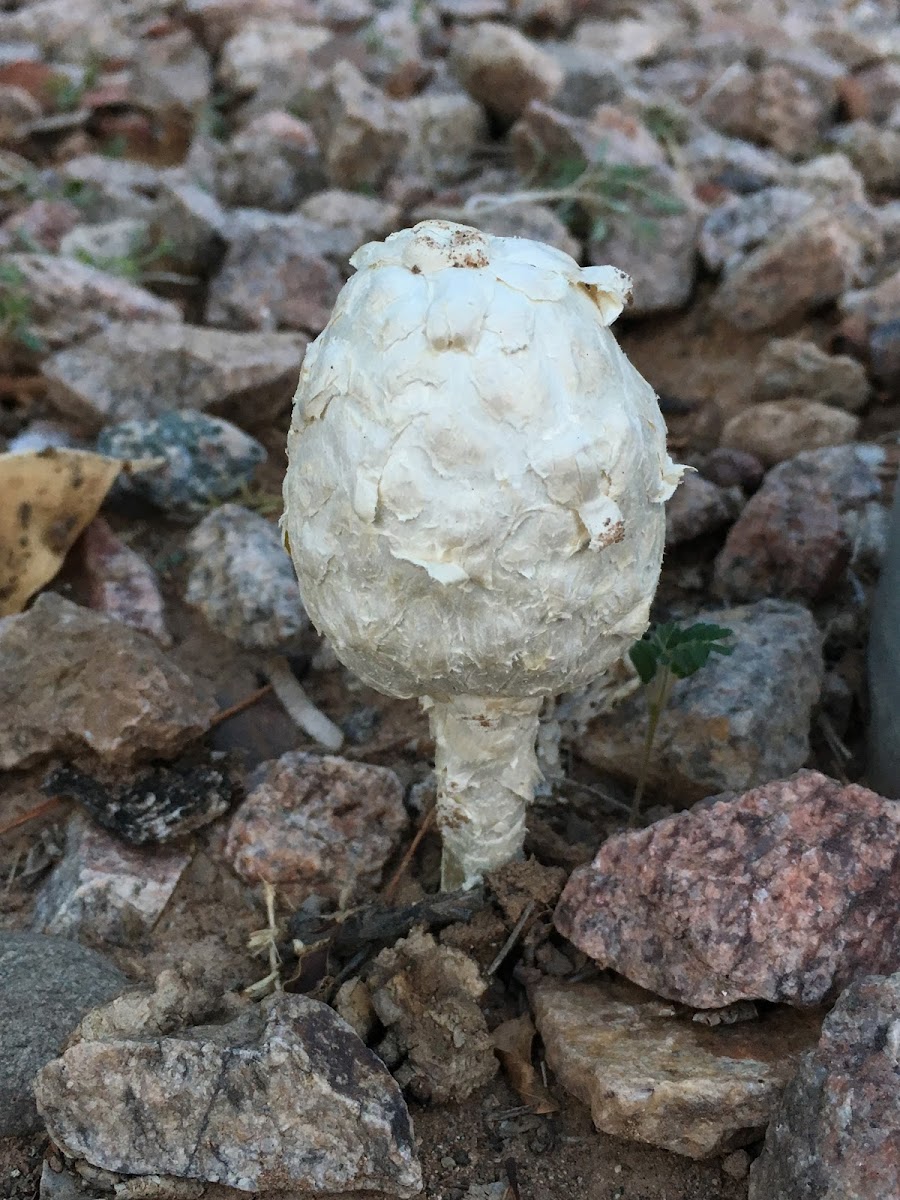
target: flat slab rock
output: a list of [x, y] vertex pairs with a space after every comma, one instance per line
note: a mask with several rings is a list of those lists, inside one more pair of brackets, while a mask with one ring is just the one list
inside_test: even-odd
[[303, 996], [282, 994], [247, 1011], [225, 1026], [201, 1026], [175, 1036], [118, 1038], [79, 1042], [42, 1070], [34, 1086], [38, 1107], [53, 1140], [68, 1155], [104, 1169], [129, 1175], [158, 1175], [223, 1184], [247, 1192], [269, 1191], [338, 1192], [355, 1188], [379, 1190], [398, 1197], [414, 1197], [422, 1188], [411, 1123], [399, 1089], [382, 1063], [329, 1006]]
[[[697, 613], [691, 621], [716, 623], [734, 631], [732, 656], [716, 656], [696, 675], [677, 682], [658, 726], [648, 784], [663, 800], [686, 804], [725, 791], [738, 791], [787, 775], [801, 767], [808, 755], [811, 711], [820, 693], [823, 671], [820, 634], [809, 611], [799, 604], [766, 598], [754, 604]], [[632, 782], [639, 776], [649, 713], [645, 694], [640, 690], [610, 711], [602, 711], [574, 741], [578, 754], [594, 765]]]
[[128, 766], [141, 759], [173, 757], [205, 731], [216, 709], [211, 698], [199, 696], [192, 681], [172, 662], [152, 639], [109, 617], [71, 603], [55, 593], [42, 594], [28, 612], [0, 619], [0, 770], [24, 768], [52, 755]]
[[70, 940], [27, 933], [1, 932], [0, 937], [0, 1137], [25, 1134], [41, 1127], [30, 1084], [40, 1068], [56, 1056], [86, 1011], [115, 997], [129, 984], [125, 976], [103, 956]]
[[742, 796], [717, 798], [639, 831], [609, 838], [590, 865], [574, 871], [555, 913], [556, 928], [593, 959], [662, 996], [701, 1008], [719, 1008], [741, 999], [762, 999], [809, 1007], [835, 997], [846, 984], [862, 975], [900, 970], [900, 932], [896, 898], [900, 890], [900, 805], [855, 784], [844, 787], [816, 771], [801, 771], [788, 780], [757, 787]]
[[798, 1064], [800, 1055], [814, 1044], [819, 1028], [819, 1017], [780, 1007], [763, 1018], [710, 1028], [678, 1014], [672, 1005], [625, 983], [572, 984], [546, 980], [529, 991], [529, 996], [549, 1063], [563, 1087], [589, 1106], [595, 1127], [611, 1135], [656, 1146], [697, 1160], [718, 1155], [758, 1140]]
[[900, 973], [887, 978], [868, 978], [850, 986], [842, 995], [823, 1025], [821, 1040], [814, 1052], [802, 1056], [800, 1068], [787, 1088], [767, 1132], [764, 1150], [751, 1169], [749, 1200], [805, 1200], [820, 1197], [838, 1200], [886, 1200], [900, 1195], [900, 1091], [897, 1086], [900, 1027]]

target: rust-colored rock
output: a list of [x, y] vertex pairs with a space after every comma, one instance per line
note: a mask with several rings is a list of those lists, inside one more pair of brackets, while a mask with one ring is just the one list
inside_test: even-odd
[[590, 957], [665, 997], [703, 1008], [719, 1008], [740, 999], [762, 999], [806, 1006], [829, 1000], [855, 978], [900, 969], [900, 932], [896, 899], [900, 885], [900, 806], [856, 784], [844, 787], [816, 771], [800, 771], [789, 779], [764, 785], [739, 796], [715, 799], [642, 830], [612, 838], [601, 847], [593, 863], [574, 872], [556, 911], [556, 927]]
[[402, 788], [396, 775], [388, 769], [334, 757], [292, 752], [260, 766], [248, 782], [248, 795], [232, 819], [225, 852], [235, 869], [247, 882], [265, 882], [343, 900], [378, 885], [385, 863], [397, 847], [406, 822]]
[[95, 766], [98, 759], [108, 764], [129, 765], [141, 759], [172, 758], [205, 731], [216, 710], [212, 699], [199, 696], [192, 681], [171, 661], [154, 641], [120, 622], [49, 593], [41, 596], [27, 613], [0, 619], [0, 769], [19, 769], [53, 756], [79, 759]]

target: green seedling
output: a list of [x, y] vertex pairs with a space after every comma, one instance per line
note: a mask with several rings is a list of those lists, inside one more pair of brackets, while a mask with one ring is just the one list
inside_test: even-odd
[[0, 267], [0, 336], [18, 343], [22, 347], [32, 353], [39, 353], [46, 349], [43, 339], [35, 332], [32, 322], [32, 302], [27, 292], [25, 278], [19, 268], [9, 263], [2, 263]]
[[683, 628], [672, 622], [653, 625], [640, 641], [631, 648], [629, 656], [647, 693], [649, 717], [638, 778], [629, 821], [630, 828], [637, 823], [648, 774], [651, 754], [660, 719], [677, 681], [692, 676], [706, 664], [712, 654], [732, 655], [734, 647], [725, 642], [734, 636], [732, 630], [709, 623], [699, 623]]

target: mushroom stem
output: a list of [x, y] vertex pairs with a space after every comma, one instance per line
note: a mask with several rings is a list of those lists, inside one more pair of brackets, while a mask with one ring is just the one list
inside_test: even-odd
[[293, 673], [286, 659], [281, 656], [269, 656], [265, 663], [265, 672], [276, 695], [288, 714], [302, 730], [330, 751], [338, 751], [343, 744], [344, 738], [343, 731], [315, 706], [309, 698]]
[[437, 805], [438, 821], [443, 833], [442, 887], [445, 891], [474, 885], [482, 875], [522, 855], [525, 833], [525, 813], [540, 775], [534, 746], [543, 697], [519, 699], [491, 698], [462, 695], [443, 701], [423, 698], [436, 744], [435, 763], [438, 785]]

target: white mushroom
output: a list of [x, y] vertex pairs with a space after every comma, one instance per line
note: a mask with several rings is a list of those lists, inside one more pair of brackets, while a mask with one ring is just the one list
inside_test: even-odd
[[369, 685], [392, 696], [421, 697], [435, 738], [439, 817], [444, 843], [442, 886], [466, 886], [523, 851], [525, 809], [537, 780], [535, 737], [543, 698], [585, 685], [618, 659], [647, 628], [664, 542], [664, 504], [682, 475], [666, 452], [664, 423], [653, 390], [628, 361], [607, 328], [628, 301], [630, 280], [614, 267], [583, 268], [560, 250], [525, 239], [489, 236], [465, 226], [434, 219], [359, 248], [350, 260], [357, 272], [343, 288], [327, 327], [306, 352], [289, 437], [284, 520], [306, 610], [342, 661]]

